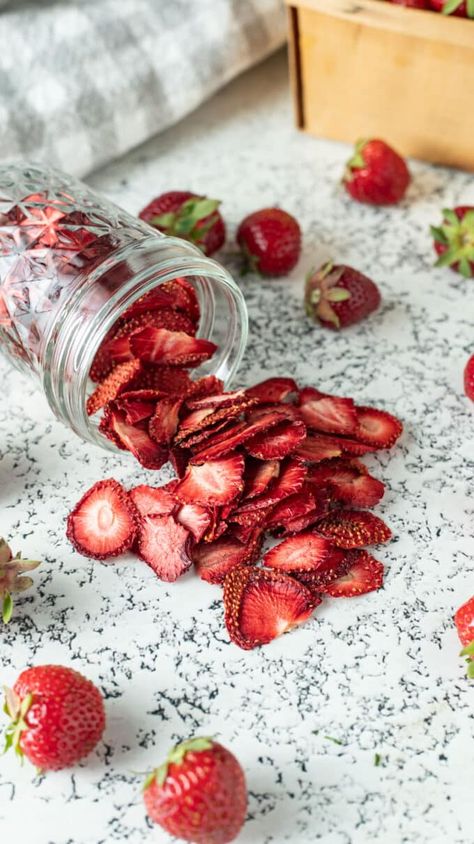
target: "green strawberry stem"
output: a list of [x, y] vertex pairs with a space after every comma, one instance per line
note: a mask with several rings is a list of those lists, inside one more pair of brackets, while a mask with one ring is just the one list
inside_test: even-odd
[[[216, 212], [220, 204], [220, 200], [198, 197], [192, 197], [183, 203], [181, 207], [175, 212], [169, 212], [154, 217], [150, 220], [150, 224], [159, 228], [166, 230], [167, 234], [185, 238], [195, 242], [202, 240], [203, 236], [209, 231], [218, 219]], [[202, 226], [202, 221], [209, 217], [206, 224]]]
[[474, 639], [466, 646], [460, 651], [460, 656], [467, 657], [466, 661], [467, 665], [467, 675], [469, 679], [474, 679]]
[[3, 752], [6, 753], [10, 748], [14, 749], [16, 755], [23, 761], [24, 755], [20, 745], [20, 741], [22, 733], [28, 726], [26, 722], [25, 717], [30, 708], [33, 701], [33, 696], [30, 692], [21, 701], [14, 691], [5, 687], [5, 698], [4, 711], [9, 717], [11, 721], [6, 731], [4, 748]]

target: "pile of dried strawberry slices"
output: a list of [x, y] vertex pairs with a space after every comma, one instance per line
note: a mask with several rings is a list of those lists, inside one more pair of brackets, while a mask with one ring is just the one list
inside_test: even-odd
[[194, 381], [188, 373], [213, 355], [217, 346], [196, 336], [200, 314], [194, 287], [184, 279], [175, 279], [137, 300], [116, 325], [97, 353], [90, 376], [98, 384], [88, 400], [88, 413], [101, 415], [99, 429], [121, 449], [129, 450], [144, 467], [155, 471], [170, 460], [178, 478], [160, 487], [141, 485], [127, 492], [115, 479], [101, 480], [88, 490], [68, 517], [67, 535], [76, 549], [85, 556], [103, 560], [132, 550], [164, 581], [173, 582], [193, 565], [202, 580], [223, 586], [225, 621], [230, 638], [244, 650], [266, 643], [309, 618], [324, 596], [353, 597], [382, 587], [384, 567], [365, 548], [391, 539], [389, 527], [370, 510], [384, 495], [384, 484], [372, 476], [359, 458], [366, 453], [393, 446], [403, 430], [400, 421], [387, 412], [356, 404], [353, 399], [327, 395], [312, 387], [299, 387], [292, 378], [271, 378], [250, 388], [224, 392], [222, 382], [211, 374]]

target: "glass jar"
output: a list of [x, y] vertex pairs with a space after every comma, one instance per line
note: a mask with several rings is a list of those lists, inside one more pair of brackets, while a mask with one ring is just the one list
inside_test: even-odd
[[86, 400], [91, 388], [89, 373], [96, 352], [116, 321], [139, 298], [157, 286], [178, 277], [191, 281], [197, 295], [201, 314], [197, 336], [211, 340], [219, 347], [214, 356], [194, 372], [196, 378], [210, 373], [229, 384], [239, 364], [246, 345], [248, 326], [247, 311], [243, 295], [227, 271], [215, 261], [205, 257], [199, 248], [184, 240], [164, 235], [97, 194], [83, 183], [55, 170], [38, 165], [11, 164], [0, 168], [0, 347], [18, 368], [34, 373], [41, 383], [51, 408], [57, 417], [84, 439], [114, 450], [115, 446], [98, 431], [97, 420], [86, 415]]

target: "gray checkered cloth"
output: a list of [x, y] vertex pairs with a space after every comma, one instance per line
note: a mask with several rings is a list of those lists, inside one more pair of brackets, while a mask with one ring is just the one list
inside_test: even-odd
[[44, 161], [79, 175], [92, 171], [176, 122], [228, 81], [279, 47], [285, 39], [285, 18], [282, 0], [61, 0], [11, 1], [0, 10], [0, 161], [19, 157]]

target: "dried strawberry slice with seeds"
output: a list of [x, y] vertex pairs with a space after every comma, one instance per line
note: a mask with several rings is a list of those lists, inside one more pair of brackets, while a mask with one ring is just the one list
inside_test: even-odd
[[160, 391], [152, 390], [138, 390], [134, 391], [128, 391], [120, 394], [115, 401], [117, 407], [125, 413], [125, 421], [132, 425], [145, 421], [153, 415], [158, 401], [166, 395]]
[[167, 446], [171, 444], [178, 428], [179, 420], [179, 413], [183, 400], [179, 398], [171, 398], [159, 400], [154, 413], [149, 422], [148, 429], [150, 436], [157, 444]]
[[200, 308], [196, 292], [192, 284], [187, 279], [180, 277], [161, 285], [160, 289], [171, 296], [172, 307], [185, 312], [190, 316], [193, 321], [198, 322], [200, 318]]
[[97, 387], [87, 400], [86, 409], [89, 416], [94, 414], [131, 385], [141, 369], [141, 364], [139, 360], [133, 360], [126, 363], [118, 365]]
[[169, 460], [178, 478], [182, 478], [184, 475], [191, 456], [191, 452], [185, 448], [181, 448], [178, 446], [171, 446], [169, 454]]
[[360, 456], [375, 450], [375, 446], [367, 444], [345, 437], [334, 435], [314, 433], [308, 436], [298, 448], [297, 452], [301, 457], [309, 462], [318, 462], [323, 459], [335, 458], [345, 454]]
[[180, 422], [178, 431], [175, 438], [175, 444], [179, 444], [189, 436], [197, 431], [200, 431], [205, 424], [207, 419], [213, 414], [213, 408], [203, 408], [201, 409], [195, 410], [183, 417], [183, 418]]
[[383, 584], [384, 566], [365, 550], [352, 550], [347, 553], [345, 560], [345, 570], [343, 574], [323, 587], [322, 591], [334, 597], [352, 597], [368, 593], [379, 589]]
[[175, 367], [147, 367], [142, 365], [142, 368], [137, 376], [133, 380], [130, 385], [130, 390], [155, 390], [172, 395], [176, 395], [182, 397], [187, 394], [193, 384], [186, 370]]
[[254, 403], [253, 401], [249, 399], [244, 388], [233, 392], [223, 392], [215, 394], [211, 394], [188, 399], [186, 403], [189, 410], [198, 410], [204, 408], [210, 408], [215, 409], [223, 407], [234, 406], [241, 404], [246, 407]]
[[254, 498], [240, 506], [236, 513], [241, 514], [252, 512], [261, 508], [266, 508], [291, 495], [299, 491], [303, 485], [306, 475], [306, 467], [299, 461], [290, 457], [281, 463], [279, 475], [275, 480], [263, 494]]
[[230, 570], [241, 565], [250, 565], [257, 561], [260, 555], [262, 540], [262, 533], [259, 529], [252, 531], [256, 538], [245, 543], [232, 536], [223, 536], [212, 542], [199, 544], [193, 548], [192, 556], [198, 575], [207, 582], [215, 584], [221, 584]]
[[209, 508], [196, 504], [182, 504], [176, 514], [176, 520], [182, 524], [192, 535], [195, 542], [200, 542], [213, 521], [213, 515]]
[[396, 417], [384, 411], [369, 407], [357, 407], [358, 428], [355, 436], [364, 442], [377, 448], [388, 448], [394, 445], [397, 440], [403, 432], [403, 425]]
[[158, 515], [171, 515], [178, 505], [176, 499], [172, 493], [163, 487], [153, 487], [143, 484], [135, 487], [129, 493], [131, 499], [136, 509], [141, 516]]
[[271, 405], [259, 405], [250, 409], [246, 413], [246, 418], [249, 423], [253, 423], [266, 415], [269, 411], [276, 412], [280, 415], [282, 421], [286, 419], [289, 420], [302, 420], [299, 409], [292, 404], [279, 403], [275, 403]]
[[224, 383], [214, 375], [207, 375], [195, 381], [191, 381], [187, 393], [187, 397], [195, 397], [219, 394], [223, 391]]
[[367, 468], [361, 463], [355, 459], [350, 460], [342, 459], [311, 467], [308, 473], [308, 481], [319, 486], [328, 486], [332, 493], [334, 499], [345, 504], [351, 504], [362, 507], [368, 507], [375, 506], [384, 495], [385, 487], [383, 483], [369, 474]]
[[253, 498], [265, 492], [272, 480], [278, 477], [280, 470], [280, 460], [271, 460], [267, 461], [253, 460], [251, 457], [246, 460], [245, 477], [245, 484], [243, 496], [244, 500]]
[[137, 533], [138, 515], [134, 506], [125, 490], [115, 479], [98, 481], [84, 494], [68, 517], [67, 524], [67, 537], [75, 548], [85, 556], [101, 560], [119, 555], [130, 549]]
[[329, 539], [337, 546], [344, 549], [350, 549], [387, 542], [392, 537], [392, 532], [382, 519], [370, 512], [362, 510], [351, 510], [336, 510], [319, 521], [317, 525], [318, 532]]
[[179, 366], [195, 366], [209, 359], [217, 349], [217, 345], [205, 339], [192, 337], [183, 332], [168, 331], [167, 329], [149, 327], [132, 334], [130, 342], [131, 349], [134, 356], [147, 363], [158, 365]]
[[156, 287], [136, 300], [122, 315], [121, 324], [128, 319], [138, 316], [144, 312], [174, 307], [174, 298], [172, 294], [164, 290], [164, 285]]
[[301, 491], [289, 496], [276, 504], [270, 515], [266, 523], [266, 528], [270, 530], [277, 527], [285, 527], [289, 522], [315, 511], [316, 507], [316, 499], [307, 486]]
[[140, 527], [138, 542], [138, 551], [140, 558], [146, 562], [160, 579], [167, 582], [173, 582], [190, 568], [192, 562], [188, 554], [189, 538], [189, 533], [183, 525], [176, 522], [172, 515], [145, 516]]
[[246, 390], [247, 395], [258, 400], [259, 403], [266, 403], [270, 404], [278, 402], [283, 402], [289, 395], [298, 393], [298, 387], [295, 381], [290, 378], [278, 377], [274, 377], [265, 380]]
[[351, 435], [355, 434], [358, 426], [358, 420], [355, 405], [353, 399], [327, 395], [311, 387], [301, 390], [299, 398], [299, 408], [302, 417], [307, 426], [313, 430], [336, 434]]
[[343, 558], [343, 553], [334, 547], [332, 543], [324, 537], [312, 532], [304, 532], [286, 539], [272, 548], [264, 555], [263, 560], [264, 565], [290, 574], [297, 571], [316, 572], [322, 570], [335, 568]]
[[161, 446], [152, 440], [147, 431], [135, 425], [128, 424], [125, 419], [125, 413], [116, 406], [114, 402], [108, 403], [98, 429], [121, 449], [130, 451], [145, 469], [159, 469], [168, 461], [168, 449]]
[[233, 500], [243, 490], [243, 483], [244, 457], [239, 454], [233, 454], [228, 457], [196, 465], [189, 464], [183, 478], [176, 487], [176, 496], [184, 503], [196, 503], [206, 505], [221, 505], [226, 504]]
[[184, 314], [169, 309], [150, 313], [145, 312], [126, 321], [117, 331], [114, 337], [104, 346], [104, 351], [113, 362], [117, 363], [124, 362], [134, 357], [131, 348], [131, 339], [134, 334], [146, 327], [162, 328], [174, 332], [183, 332], [189, 335], [194, 335], [195, 327], [191, 320]]
[[274, 426], [270, 432], [265, 432], [249, 439], [244, 444], [244, 449], [254, 457], [264, 460], [275, 459], [281, 459], [294, 452], [298, 446], [306, 438], [306, 425], [301, 421], [284, 421]]
[[184, 439], [179, 442], [183, 447], [197, 450], [197, 447], [207, 440], [214, 441], [217, 434], [221, 433], [230, 432], [232, 427], [226, 419], [222, 419], [222, 420], [207, 427], [204, 427], [195, 434], [190, 434]]
[[320, 601], [308, 588], [290, 576], [271, 570], [258, 568], [251, 566], [242, 566], [232, 569], [227, 575], [224, 582], [225, 623], [231, 640], [246, 651], [260, 645], [267, 644], [275, 638], [307, 620]]
[[208, 460], [222, 455], [236, 448], [255, 435], [269, 429], [281, 421], [281, 416], [277, 413], [269, 411], [266, 415], [251, 425], [244, 423], [238, 423], [234, 433], [229, 436], [216, 437], [211, 446], [198, 451], [193, 459], [193, 462]]

